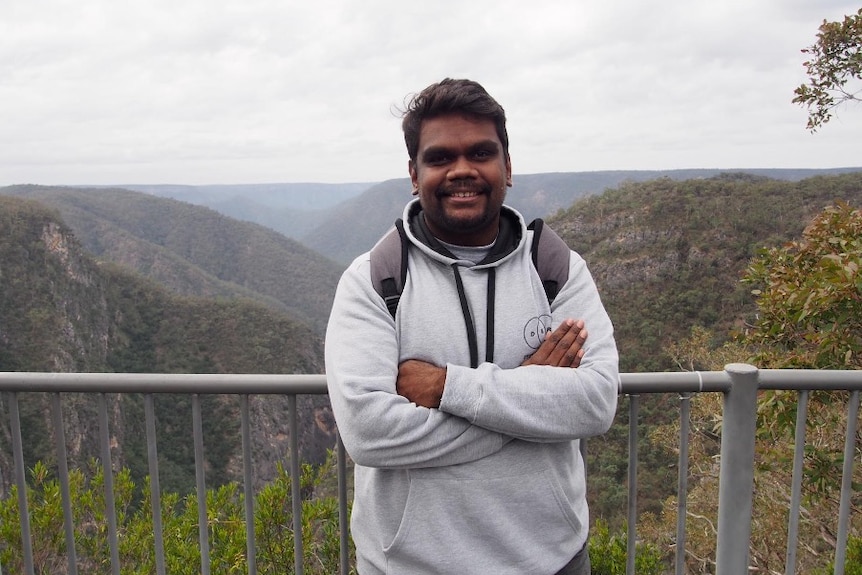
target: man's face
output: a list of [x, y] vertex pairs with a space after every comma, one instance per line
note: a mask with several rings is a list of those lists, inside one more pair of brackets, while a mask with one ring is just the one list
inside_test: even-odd
[[428, 227], [435, 237], [447, 243], [458, 245], [487, 245], [493, 242], [498, 232], [500, 210], [506, 195], [506, 187], [511, 186], [511, 163], [497, 134], [493, 121], [457, 114], [449, 114], [423, 121], [420, 129], [419, 144], [416, 160], [409, 162], [409, 170], [414, 190], [418, 194]]

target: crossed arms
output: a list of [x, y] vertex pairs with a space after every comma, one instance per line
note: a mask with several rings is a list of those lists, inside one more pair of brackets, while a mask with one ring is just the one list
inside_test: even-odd
[[[583, 320], [567, 319], [551, 333], [547, 335], [540, 347], [520, 365], [544, 365], [577, 368], [584, 354], [583, 345], [588, 335]], [[398, 394], [419, 406], [430, 408], [438, 408], [445, 388], [446, 368], [437, 366], [427, 362], [411, 359], [403, 362], [399, 365], [396, 388]]]

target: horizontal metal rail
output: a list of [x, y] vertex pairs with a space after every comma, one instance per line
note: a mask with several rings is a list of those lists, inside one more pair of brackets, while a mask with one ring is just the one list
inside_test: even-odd
[[0, 372], [0, 391], [11, 392], [70, 392], [93, 393], [135, 393], [222, 394], [245, 395], [275, 394], [298, 395], [327, 393], [325, 375], [315, 374], [165, 374], [111, 373], [62, 373]]

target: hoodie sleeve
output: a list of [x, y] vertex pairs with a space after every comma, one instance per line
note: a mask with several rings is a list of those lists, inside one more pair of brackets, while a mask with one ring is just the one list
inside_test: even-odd
[[440, 410], [462, 418], [478, 426], [520, 439], [532, 441], [562, 441], [603, 434], [611, 427], [616, 410], [619, 385], [618, 356], [611, 322], [601, 302], [597, 289], [584, 261], [576, 252], [571, 253], [569, 279], [554, 301], [551, 311], [556, 326], [566, 318], [583, 319], [589, 335], [584, 347], [585, 354], [578, 368], [569, 368], [534, 365], [503, 369], [491, 363], [484, 363], [473, 369], [463, 366], [447, 365], [447, 375]]
[[408, 468], [446, 466], [477, 460], [498, 451], [511, 439], [498, 432], [473, 424], [462, 417], [435, 409], [418, 407], [396, 393], [399, 353], [394, 322], [383, 301], [371, 286], [368, 253], [356, 259], [344, 273], [338, 285], [326, 333], [325, 356], [328, 391], [340, 435], [349, 454], [357, 464], [369, 467], [390, 468]]

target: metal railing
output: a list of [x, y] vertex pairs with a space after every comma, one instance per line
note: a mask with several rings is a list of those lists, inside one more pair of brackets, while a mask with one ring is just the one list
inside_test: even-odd
[[[637, 473], [638, 397], [645, 394], [679, 394], [681, 401], [677, 523], [675, 573], [684, 573], [689, 420], [691, 394], [711, 392], [724, 394], [720, 463], [716, 575], [737, 575], [748, 572], [754, 477], [754, 456], [757, 391], [762, 390], [794, 390], [799, 392], [791, 505], [789, 512], [786, 574], [795, 572], [804, 443], [809, 392], [816, 390], [850, 391], [835, 558], [835, 575], [842, 575], [849, 531], [853, 472], [862, 371], [760, 370], [745, 364], [730, 364], [723, 372], [635, 373], [620, 374], [620, 393], [629, 396], [629, 434], [628, 575], [634, 575], [637, 513]], [[119, 547], [114, 502], [106, 394], [142, 394], [144, 398], [147, 447], [157, 574], [166, 573], [162, 533], [159, 478], [153, 397], [158, 394], [190, 394], [192, 405], [201, 574], [210, 572], [200, 395], [238, 395], [240, 399], [248, 574], [256, 575], [249, 396], [279, 394], [289, 397], [291, 503], [294, 533], [301, 533], [301, 504], [297, 395], [326, 394], [325, 375], [77, 374], [0, 372], [0, 390], [8, 407], [25, 573], [34, 574], [18, 396], [21, 392], [51, 393], [57, 467], [64, 514], [68, 574], [77, 574], [74, 532], [61, 406], [64, 393], [86, 393], [99, 394], [99, 428], [112, 574], [120, 575]], [[339, 439], [337, 445], [340, 557], [340, 574], [350, 572], [348, 553], [346, 455]], [[303, 574], [303, 538], [294, 537], [294, 566], [296, 574]]]

